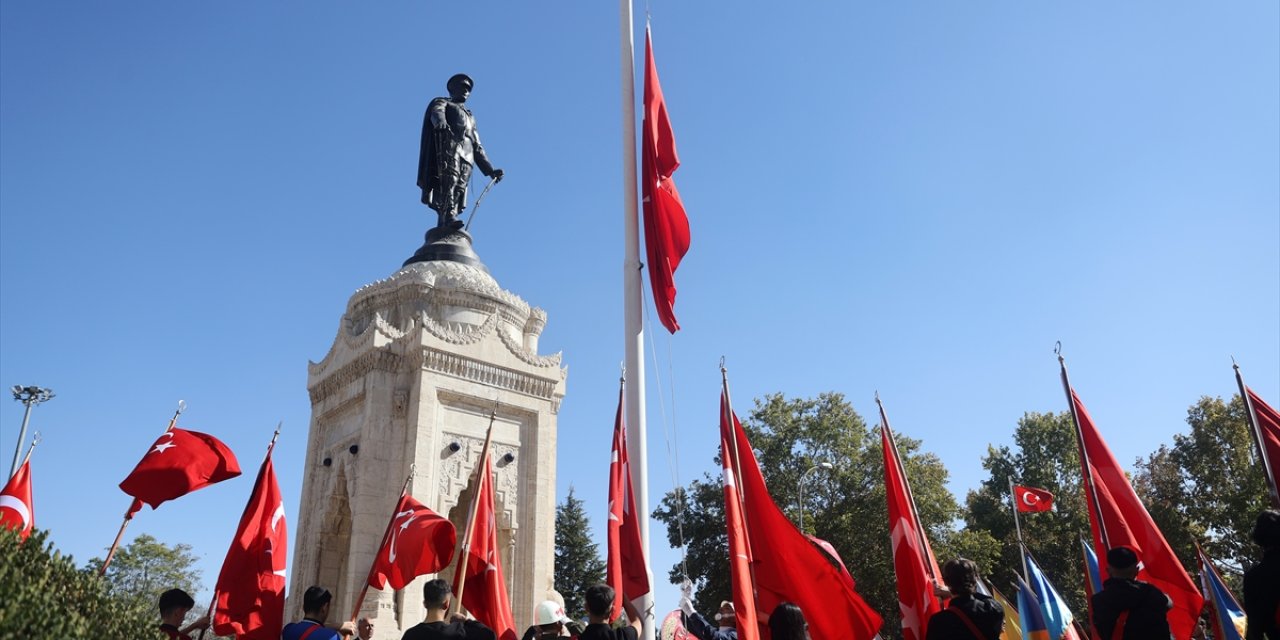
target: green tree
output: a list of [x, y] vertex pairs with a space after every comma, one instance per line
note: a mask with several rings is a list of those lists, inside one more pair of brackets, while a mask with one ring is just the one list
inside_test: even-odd
[[583, 501], [575, 497], [572, 486], [563, 503], [557, 506], [555, 526], [555, 566], [554, 581], [555, 589], [563, 596], [566, 615], [574, 619], [580, 619], [586, 615], [583, 595], [587, 587], [603, 582], [605, 578], [605, 562], [601, 559], [597, 544], [594, 542]]
[[1021, 515], [1024, 542], [1077, 615], [1082, 616], [1087, 612], [1084, 592], [1082, 551], [1079, 539], [1091, 535], [1081, 482], [1081, 471], [1074, 425], [1068, 412], [1056, 413], [1027, 413], [1019, 420], [1014, 432], [1014, 448], [989, 446], [982, 463], [989, 476], [978, 489], [970, 491], [967, 496], [966, 532], [984, 532], [999, 546], [998, 558], [983, 568], [995, 586], [1006, 592], [1015, 576], [1022, 572], [1009, 487], [1010, 482], [1050, 490], [1054, 495], [1054, 511]]
[[[833, 470], [819, 469], [805, 477], [804, 531], [830, 542], [844, 558], [863, 598], [887, 619], [882, 633], [899, 635], [898, 604], [885, 497], [883, 459], [879, 437], [840, 393], [828, 392], [809, 399], [790, 399], [775, 393], [758, 400], [744, 423], [774, 501], [798, 523], [801, 477], [819, 462], [832, 462]], [[729, 569], [721, 479], [708, 474], [665, 495], [653, 516], [666, 524], [668, 541], [674, 546], [685, 544], [687, 572], [699, 591], [697, 600], [705, 609], [729, 597]], [[922, 520], [940, 558], [959, 552], [990, 555], [995, 545], [980, 533], [958, 535], [952, 524], [962, 513], [953, 496], [944, 488], [949, 474], [935, 455], [920, 452], [920, 442], [898, 434], [897, 441]], [[668, 576], [674, 584], [683, 579], [685, 568], [673, 566]]]
[[13, 531], [0, 528], [0, 638], [146, 638], [154, 636], [158, 617], [153, 608], [142, 605], [130, 599], [113, 596], [95, 571], [77, 571], [73, 558], [58, 553], [47, 541], [47, 532], [37, 530], [23, 543]]
[[[1144, 460], [1139, 460], [1134, 479], [1135, 488], [1157, 524], [1186, 567], [1195, 568], [1195, 545], [1197, 541], [1214, 560], [1235, 568], [1247, 567], [1260, 558], [1260, 551], [1249, 539], [1256, 515], [1268, 506], [1265, 481], [1256, 461], [1256, 449], [1251, 437], [1242, 400], [1237, 395], [1228, 403], [1219, 398], [1205, 396], [1188, 409], [1187, 422], [1190, 432], [1174, 435], [1173, 446], [1162, 446]], [[1238, 589], [1239, 576], [1228, 570], [1223, 576]]]
[[[104, 577], [107, 590], [114, 596], [151, 607], [156, 606], [160, 594], [170, 589], [179, 588], [194, 596], [202, 589], [200, 571], [194, 566], [197, 559], [192, 553], [192, 546], [180, 543], [171, 547], [146, 534], [142, 534], [118, 550]], [[103, 562], [95, 557], [85, 568], [96, 572]]]

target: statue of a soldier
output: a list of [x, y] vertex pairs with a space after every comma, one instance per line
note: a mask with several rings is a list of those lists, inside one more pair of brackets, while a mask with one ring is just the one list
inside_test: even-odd
[[459, 216], [466, 206], [466, 195], [473, 162], [485, 176], [500, 182], [504, 174], [503, 170], [493, 168], [480, 142], [473, 114], [464, 105], [473, 87], [473, 80], [465, 74], [456, 74], [447, 81], [448, 98], [439, 97], [432, 100], [426, 110], [422, 131], [417, 184], [422, 190], [422, 202], [437, 212], [439, 219], [437, 227], [458, 229], [464, 225]]

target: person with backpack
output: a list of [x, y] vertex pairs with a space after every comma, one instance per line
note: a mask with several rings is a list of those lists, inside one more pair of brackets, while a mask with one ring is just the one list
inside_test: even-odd
[[976, 563], [966, 558], [955, 558], [946, 562], [941, 569], [942, 577], [951, 597], [948, 607], [935, 614], [927, 621], [926, 640], [999, 640], [1004, 624], [1004, 608], [991, 597], [978, 592], [977, 588], [979, 573]]

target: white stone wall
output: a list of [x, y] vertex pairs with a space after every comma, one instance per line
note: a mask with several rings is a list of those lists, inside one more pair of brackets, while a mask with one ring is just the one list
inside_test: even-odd
[[[388, 279], [363, 287], [352, 296], [332, 347], [322, 362], [310, 364], [308, 386], [313, 406], [291, 575], [287, 618], [300, 617], [301, 593], [315, 583], [334, 593], [330, 622], [349, 618], [404, 482], [413, 465], [410, 493], [425, 504], [454, 521], [461, 539], [465, 524], [468, 479], [479, 456], [491, 413], [496, 408], [493, 442], [500, 542], [508, 549], [502, 558], [518, 634], [531, 623], [532, 609], [553, 590], [556, 441], [556, 415], [565, 391], [566, 372], [559, 355], [537, 355], [538, 336], [546, 322], [545, 313], [503, 289], [483, 270], [451, 262], [412, 263]], [[396, 638], [423, 619], [421, 589], [426, 575], [396, 594], [369, 589], [359, 613], [375, 619], [375, 638]], [[440, 575], [452, 579], [452, 566]]]

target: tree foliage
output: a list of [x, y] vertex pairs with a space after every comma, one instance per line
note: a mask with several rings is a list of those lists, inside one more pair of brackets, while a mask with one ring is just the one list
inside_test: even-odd
[[[798, 523], [800, 512], [800, 481], [804, 475], [804, 531], [830, 542], [844, 559], [864, 599], [887, 618], [884, 633], [899, 634], [896, 618], [898, 608], [885, 497], [883, 458], [879, 437], [840, 393], [828, 392], [810, 399], [789, 399], [778, 393], [759, 398], [743, 425], [755, 450], [773, 501]], [[728, 597], [730, 580], [721, 480], [708, 474], [665, 495], [653, 516], [666, 524], [668, 541], [674, 546], [685, 544], [687, 570], [698, 591], [697, 601], [706, 610]], [[957, 533], [951, 523], [960, 516], [959, 506], [944, 486], [949, 474], [935, 455], [921, 453], [919, 441], [898, 435], [897, 441], [924, 524], [941, 558], [957, 552], [991, 555], [996, 545], [980, 533]], [[668, 576], [676, 584], [685, 576], [681, 565], [675, 565]], [[805, 476], [817, 463], [831, 461], [833, 470], [817, 469]]]
[[[194, 596], [201, 590], [201, 572], [194, 566], [197, 559], [192, 553], [192, 547], [184, 543], [179, 543], [171, 547], [147, 534], [141, 534], [130, 543], [118, 549], [104, 577], [108, 591], [114, 596], [150, 607], [156, 606], [160, 593], [175, 588], [181, 589]], [[103, 562], [95, 557], [85, 568], [96, 572]]]
[[23, 543], [14, 532], [0, 528], [0, 638], [145, 638], [154, 636], [158, 617], [154, 610], [154, 601], [148, 608], [132, 599], [114, 596], [94, 571], [77, 569], [72, 558], [59, 553], [47, 541], [47, 532], [38, 530]]
[[[1197, 541], [1214, 560], [1236, 568], [1247, 567], [1260, 559], [1260, 550], [1250, 542], [1250, 534], [1257, 514], [1268, 507], [1265, 480], [1259, 467], [1242, 400], [1237, 395], [1228, 403], [1219, 398], [1205, 396], [1188, 409], [1187, 422], [1190, 432], [1174, 435], [1173, 446], [1163, 446], [1143, 460], [1139, 460], [1133, 483], [1155, 521], [1186, 567], [1195, 567], [1195, 545]], [[1239, 575], [1227, 570], [1223, 576], [1238, 589]]]
[[601, 559], [597, 545], [593, 539], [583, 501], [575, 497], [571, 487], [564, 502], [557, 506], [555, 526], [555, 566], [554, 581], [555, 589], [563, 596], [566, 615], [573, 619], [580, 619], [586, 616], [585, 603], [583, 597], [586, 588], [605, 581], [605, 562]]
[[1077, 615], [1086, 615], [1081, 537], [1089, 537], [1088, 517], [1081, 481], [1081, 468], [1074, 425], [1069, 412], [1055, 413], [1027, 413], [1018, 422], [1014, 432], [1014, 448], [989, 446], [981, 465], [990, 474], [977, 490], [970, 491], [967, 497], [966, 531], [987, 533], [998, 545], [998, 559], [982, 568], [996, 587], [1008, 594], [1015, 576], [1021, 574], [1021, 559], [1018, 548], [1009, 483], [1046, 489], [1054, 494], [1054, 511], [1021, 515], [1023, 541]]

